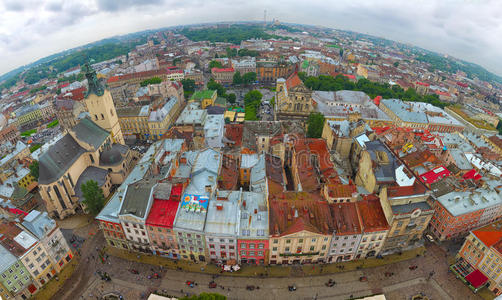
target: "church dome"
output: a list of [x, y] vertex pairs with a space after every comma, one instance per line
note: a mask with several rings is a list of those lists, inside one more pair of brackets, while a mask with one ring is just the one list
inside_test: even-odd
[[109, 149], [102, 152], [100, 156], [100, 164], [105, 165], [115, 165], [121, 162], [123, 158], [123, 157], [119, 149], [113, 147]]

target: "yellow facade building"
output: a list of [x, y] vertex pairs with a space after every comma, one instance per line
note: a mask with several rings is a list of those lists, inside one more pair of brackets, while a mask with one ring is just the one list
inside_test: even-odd
[[314, 109], [312, 102], [312, 93], [303, 83], [296, 73], [287, 78], [289, 79], [280, 78], [277, 80], [276, 91], [276, 110], [278, 118], [286, 120], [297, 119], [305, 120]]
[[313, 201], [309, 199], [309, 193], [284, 192], [269, 199], [270, 208], [269, 215], [269, 226], [270, 230], [269, 249], [269, 260], [270, 264], [298, 264], [321, 263], [326, 261], [334, 228], [333, 221], [327, 202]]
[[215, 90], [206, 90], [202, 91], [196, 91], [192, 96], [190, 99], [190, 102], [200, 102], [201, 104], [201, 108], [204, 109], [208, 106], [213, 105], [214, 105], [215, 102], [217, 98], [217, 91]]

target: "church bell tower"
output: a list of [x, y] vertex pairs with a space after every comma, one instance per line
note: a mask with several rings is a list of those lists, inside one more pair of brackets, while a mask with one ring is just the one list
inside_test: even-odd
[[83, 70], [88, 81], [88, 90], [85, 99], [85, 103], [92, 120], [102, 128], [110, 132], [113, 140], [116, 143], [124, 144], [124, 140], [113, 100], [109, 91], [105, 90], [97, 78], [96, 71], [87, 63], [83, 66]]

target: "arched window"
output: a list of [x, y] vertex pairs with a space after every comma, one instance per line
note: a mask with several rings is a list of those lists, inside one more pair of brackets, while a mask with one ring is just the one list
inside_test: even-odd
[[59, 201], [61, 206], [63, 209], [67, 209], [67, 207], [58, 188], [56, 184], [53, 187], [57, 197]]
[[98, 120], [98, 116], [96, 114], [94, 115], [96, 122]]
[[90, 153], [89, 156], [92, 164], [96, 163], [95, 162], [93, 157]]
[[101, 119], [104, 120], [104, 116], [101, 112]]

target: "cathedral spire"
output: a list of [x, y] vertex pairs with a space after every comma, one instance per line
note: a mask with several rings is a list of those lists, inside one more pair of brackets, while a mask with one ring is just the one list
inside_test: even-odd
[[90, 65], [88, 61], [84, 65], [83, 70], [88, 81], [88, 86], [89, 88], [86, 97], [92, 93], [96, 94], [98, 96], [102, 96], [104, 93], [104, 89], [97, 78], [96, 72]]

